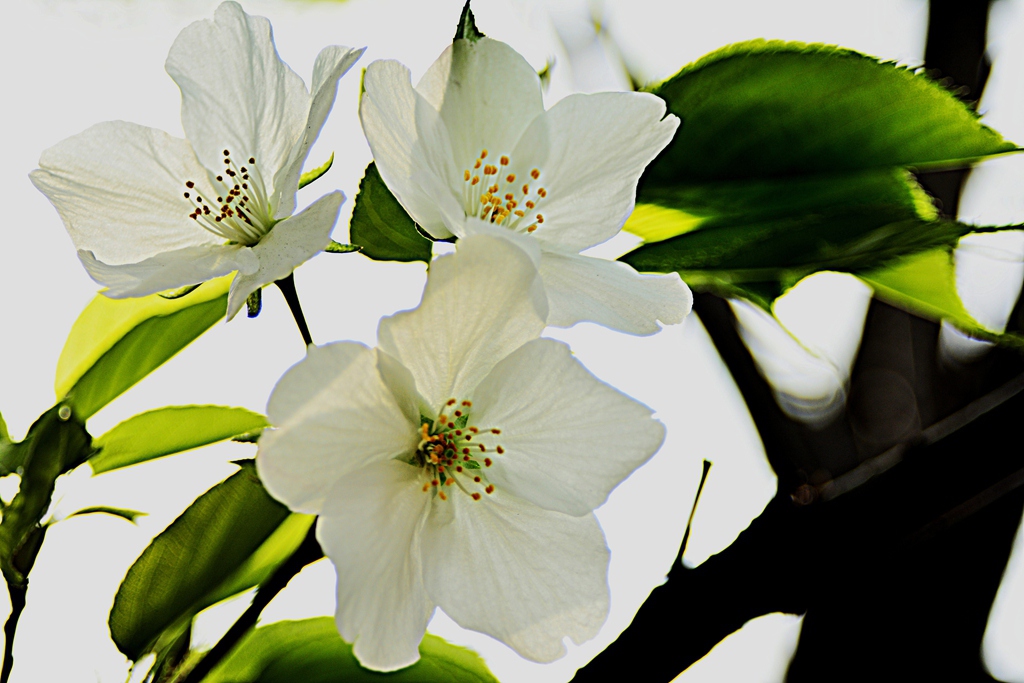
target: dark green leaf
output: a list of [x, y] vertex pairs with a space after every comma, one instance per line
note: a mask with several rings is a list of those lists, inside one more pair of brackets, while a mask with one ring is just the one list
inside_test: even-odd
[[134, 523], [138, 517], [147, 515], [148, 513], [135, 510], [120, 508], [100, 506], [95, 506], [82, 509], [70, 514], [67, 518], [92, 514], [106, 514], [121, 518]]
[[268, 425], [266, 417], [243, 408], [219, 406], [173, 406], [154, 410], [133, 417], [119, 424], [95, 440], [94, 445], [98, 452], [90, 460], [90, 465], [96, 474], [124, 467], [243, 435]]
[[476, 28], [474, 16], [470, 8], [471, 1], [467, 0], [460, 15], [456, 33], [454, 37], [453, 42], [461, 39], [465, 39], [474, 42], [485, 36]]
[[91, 439], [80, 420], [66, 410], [66, 406], [54, 406], [40, 417], [31, 427], [25, 439], [18, 444], [21, 480], [18, 493], [4, 510], [0, 528], [0, 569], [9, 583], [24, 585], [25, 576], [31, 568], [42, 537], [40, 522], [49, 507], [56, 478], [85, 461], [91, 452]]
[[454, 423], [454, 428], [459, 429], [466, 427], [469, 417], [468, 415], [462, 415], [455, 418]]
[[307, 186], [321, 177], [331, 168], [334, 160], [334, 154], [333, 151], [330, 157], [323, 165], [301, 174], [298, 186], [299, 190]]
[[674, 140], [647, 170], [638, 193], [638, 207], [625, 227], [648, 242], [621, 259], [641, 271], [678, 272], [691, 286], [745, 297], [765, 306], [800, 278], [820, 270], [863, 272], [920, 251], [951, 245], [972, 228], [938, 220], [931, 201], [904, 167], [934, 168], [965, 165], [977, 159], [1016, 149], [980, 122], [974, 113], [942, 87], [914, 71], [835, 47], [776, 42], [754, 41], [724, 48], [696, 62], [653, 90], [683, 122]]
[[480, 465], [477, 461], [473, 460], [463, 461], [460, 464], [468, 469], [480, 469]]
[[56, 393], [70, 405], [79, 419], [86, 419], [181, 350], [225, 315], [227, 290], [231, 276], [212, 281], [185, 297], [168, 300], [156, 294], [142, 298], [113, 300], [99, 294], [85, 309], [73, 326], [57, 364]]
[[916, 71], [832, 46], [757, 40], [725, 47], [684, 68], [676, 75], [651, 90], [666, 100], [669, 110], [683, 120], [673, 142], [645, 174], [645, 184], [666, 185], [714, 180], [760, 179], [898, 166], [941, 167], [961, 165], [986, 156], [1015, 150], [1015, 146], [979, 122], [976, 114], [944, 88]]
[[371, 161], [360, 184], [350, 224], [350, 241], [361, 249], [363, 254], [374, 260], [405, 261], [430, 261], [432, 247], [431, 242], [419, 233], [412, 219], [387, 187]]
[[115, 597], [109, 620], [111, 636], [120, 651], [134, 661], [150, 650], [158, 653], [175, 643], [199, 611], [223, 599], [260, 583], [299, 545], [313, 518], [305, 515], [290, 515], [287, 509], [267, 494], [249, 461], [242, 469], [201, 496], [163, 532], [155, 538], [129, 570]]
[[299, 621], [284, 621], [257, 628], [245, 637], [233, 651], [204, 679], [204, 683], [315, 683], [354, 683], [388, 680], [398, 683], [498, 683], [481, 658], [470, 650], [450, 644], [428, 633], [420, 645], [421, 660], [409, 667], [387, 675], [365, 670], [358, 665], [350, 646], [341, 639], [332, 618], [322, 617]]
[[350, 253], [360, 251], [360, 247], [356, 245], [339, 243], [333, 240], [332, 240], [324, 250], [327, 253]]
[[247, 318], [254, 318], [258, 316], [262, 308], [262, 288], [257, 288], [246, 298], [247, 314]]

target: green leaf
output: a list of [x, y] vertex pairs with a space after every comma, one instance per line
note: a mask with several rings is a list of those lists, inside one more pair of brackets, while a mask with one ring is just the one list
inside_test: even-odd
[[666, 100], [669, 110], [683, 120], [676, 137], [644, 176], [647, 184], [668, 185], [713, 180], [733, 180], [842, 172], [894, 166], [939, 167], [959, 166], [986, 156], [1012, 151], [1016, 147], [979, 122], [976, 114], [944, 88], [916, 71], [833, 46], [758, 40], [725, 47], [688, 66], [669, 79], [651, 90]]
[[330, 158], [322, 165], [307, 172], [301, 174], [299, 181], [298, 188], [301, 189], [307, 186], [321, 177], [332, 167], [334, 159], [334, 154], [332, 151]]
[[227, 290], [232, 276], [227, 276], [210, 282], [187, 296], [169, 300], [157, 294], [141, 298], [115, 300], [99, 295], [86, 307], [73, 326], [57, 364], [55, 390], [83, 421], [177, 353], [225, 315]]
[[384, 183], [372, 161], [367, 168], [357, 193], [350, 226], [350, 241], [359, 247], [364, 255], [375, 260], [398, 261], [422, 261], [429, 264], [432, 251], [432, 243], [417, 231], [415, 223]]
[[89, 461], [94, 475], [240, 436], [267, 426], [268, 422], [264, 416], [242, 408], [206, 405], [164, 407], [137, 415], [117, 425], [94, 441], [94, 446], [98, 451]]
[[190, 285], [160, 293], [159, 296], [166, 299], [175, 299], [180, 298], [196, 290], [202, 283]]
[[467, 0], [460, 15], [456, 33], [452, 42], [462, 39], [472, 42], [476, 42], [481, 38], [486, 36], [476, 28], [474, 16], [470, 8], [471, 1]]
[[70, 514], [67, 518], [92, 514], [106, 514], [121, 518], [134, 523], [138, 517], [147, 515], [148, 513], [130, 509], [100, 506], [95, 506], [82, 509]]
[[[129, 570], [115, 597], [109, 620], [111, 636], [120, 651], [134, 661], [150, 650], [159, 653], [176, 642], [196, 614], [210, 605], [260, 583], [297, 547], [311, 522], [311, 516], [291, 516], [287, 509], [268, 495], [260, 482], [250, 460], [241, 470], [203, 494], [165, 530], [155, 538]], [[289, 517], [300, 518], [299, 522], [291, 521], [283, 536], [280, 530]], [[305, 527], [291, 546], [296, 527], [303, 523]]]
[[80, 421], [63, 405], [55, 406], [42, 415], [30, 428], [26, 437], [17, 447], [21, 478], [18, 493], [4, 510], [0, 528], [0, 569], [9, 583], [23, 585], [41, 544], [43, 531], [39, 523], [49, 507], [57, 477], [85, 461], [91, 452], [91, 438]]
[[205, 679], [204, 683], [333, 683], [341, 681], [349, 683], [389, 680], [399, 683], [498, 683], [481, 658], [471, 650], [450, 644], [438, 637], [427, 634], [420, 646], [421, 660], [409, 667], [386, 675], [360, 668], [350, 646], [340, 638], [332, 617], [321, 617], [298, 621], [283, 621], [254, 629], [238, 645]]
[[327, 253], [350, 253], [360, 251], [361, 247], [351, 244], [344, 244], [331, 240], [327, 247], [323, 250]]
[[939, 168], [966, 165], [975, 160], [1016, 149], [982, 124], [970, 109], [925, 75], [840, 48], [794, 43], [755, 41], [726, 47], [704, 58], [652, 89], [682, 121], [674, 140], [646, 171], [638, 192], [638, 207], [624, 228], [648, 242], [621, 259], [641, 271], [678, 272], [693, 287], [746, 297], [765, 307], [796, 281], [819, 270], [863, 272], [921, 251], [952, 244], [972, 228], [939, 219], [930, 199], [904, 167]]

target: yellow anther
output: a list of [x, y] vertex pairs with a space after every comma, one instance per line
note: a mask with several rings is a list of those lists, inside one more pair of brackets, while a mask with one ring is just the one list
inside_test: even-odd
[[500, 157], [500, 162], [502, 166], [507, 166], [509, 163], [509, 157], [505, 156]]
[[497, 184], [495, 184], [488, 188], [488, 192], [493, 194], [494, 193], [498, 192], [499, 188]]
[[543, 188], [539, 188], [538, 191], [538, 195], [543, 198], [547, 196], [547, 191]]
[[480, 177], [478, 176], [474, 176], [471, 181], [471, 185], [475, 186], [476, 185], [480, 182]]
[[510, 183], [515, 182], [516, 177], [515, 174], [510, 174], [506, 177], [506, 181]]
[[537, 224], [533, 224], [527, 228], [527, 232], [529, 232], [531, 233], [537, 229]]
[[469, 181], [471, 177], [471, 173], [468, 169], [464, 171], [464, 179], [465, 181]]
[[525, 204], [526, 208], [531, 210], [535, 207], [535, 203], [531, 201], [527, 201]]
[[529, 193], [529, 185], [525, 183], [522, 187], [522, 192], [525, 196]]
[[533, 179], [538, 179], [540, 174], [539, 170], [535, 168], [535, 169], [531, 170], [530, 174]]
[[478, 169], [481, 167], [482, 163], [479, 159], [475, 162], [474, 167], [474, 169]]
[[481, 205], [482, 204], [487, 204], [490, 202], [491, 196], [490, 194], [484, 193], [480, 198]]
[[484, 159], [486, 158], [488, 154], [488, 150], [487, 149], [483, 149], [480, 155], [480, 159]]
[[537, 214], [536, 219], [536, 220], [538, 224], [542, 224], [544, 222], [544, 218], [542, 214]]
[[517, 216], [521, 218], [525, 216], [525, 212], [524, 212], [520, 210], [517, 210], [513, 213]]
[[507, 193], [504, 197], [506, 201], [511, 201], [514, 197], [515, 196], [511, 193]]

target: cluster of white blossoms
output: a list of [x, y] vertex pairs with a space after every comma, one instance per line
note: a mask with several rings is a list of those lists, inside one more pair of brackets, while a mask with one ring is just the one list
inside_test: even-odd
[[[434, 238], [457, 238], [457, 252], [433, 260], [420, 306], [380, 320], [377, 349], [347, 341], [314, 348], [281, 378], [268, 401], [269, 429], [261, 436], [255, 464], [268, 492], [294, 510], [317, 514], [317, 540], [338, 571], [336, 624], [363, 666], [390, 671], [414, 663], [427, 625], [438, 605], [461, 626], [492, 635], [533, 661], [550, 661], [564, 655], [564, 636], [578, 643], [595, 636], [608, 614], [608, 548], [593, 512], [618, 484], [659, 449], [665, 432], [649, 408], [594, 378], [561, 342], [539, 337], [546, 325], [569, 326], [583, 319], [635, 334], [649, 334], [686, 316], [692, 299], [677, 275], [642, 275], [622, 264], [579, 253], [616, 235], [633, 207], [638, 176], [673, 136], [678, 123], [658, 97], [640, 93], [573, 94], [545, 111], [537, 73], [503, 42], [456, 39], [413, 89], [407, 68], [393, 61], [374, 61], [366, 70], [359, 116], [383, 181], [420, 226]], [[121, 121], [98, 125], [45, 151], [31, 179], [58, 209], [88, 271], [113, 298], [138, 296], [201, 282], [236, 270], [226, 313], [230, 320], [253, 290], [285, 276], [327, 245], [344, 195], [333, 191], [294, 216], [296, 187], [309, 149], [333, 103], [337, 82], [362, 51], [328, 46], [316, 60], [311, 93], [276, 54], [268, 22], [226, 1], [213, 17], [185, 28], [171, 49], [166, 68], [181, 90], [185, 140]]]

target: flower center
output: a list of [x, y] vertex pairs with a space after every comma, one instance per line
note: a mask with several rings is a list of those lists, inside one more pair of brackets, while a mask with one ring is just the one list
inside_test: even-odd
[[205, 229], [233, 243], [249, 246], [255, 245], [276, 223], [262, 176], [257, 168], [255, 158], [249, 157], [247, 166], [238, 167], [231, 158], [229, 150], [224, 149], [225, 169], [214, 178], [213, 188], [216, 193], [216, 204], [200, 195], [193, 180], [186, 181], [184, 197], [190, 201], [195, 209], [188, 215]]
[[[488, 151], [484, 148], [471, 169], [464, 170], [464, 183], [463, 192], [464, 206], [467, 216], [477, 216], [482, 220], [501, 225], [518, 232], [533, 233], [544, 221], [544, 216], [537, 211], [537, 206], [548, 194], [538, 183], [542, 174], [536, 167], [529, 172], [529, 178], [517, 178], [515, 173], [508, 172], [511, 161], [508, 156], [500, 156], [498, 167], [486, 162]], [[531, 182], [537, 186], [535, 191], [531, 186]]]
[[443, 501], [448, 499], [447, 489], [455, 488], [470, 496], [475, 502], [494, 492], [495, 486], [487, 480], [485, 470], [493, 465], [493, 458], [504, 454], [503, 446], [493, 443], [493, 436], [501, 433], [500, 429], [494, 428], [482, 429], [469, 424], [471, 402], [466, 400], [459, 402], [453, 398], [447, 402], [435, 421], [424, 416], [421, 426], [421, 440], [414, 456], [413, 464], [422, 467], [428, 479], [422, 488], [423, 492], [432, 492]]

